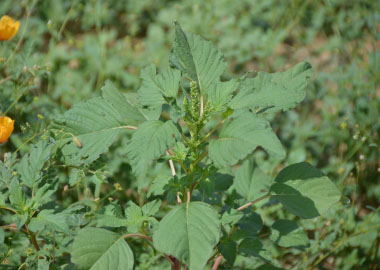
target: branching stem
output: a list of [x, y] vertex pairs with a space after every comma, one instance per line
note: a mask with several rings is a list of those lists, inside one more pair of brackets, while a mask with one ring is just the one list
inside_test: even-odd
[[268, 194], [266, 195], [261, 197], [255, 200], [245, 204], [239, 207], [237, 210], [241, 211], [247, 208], [260, 201], [266, 199], [270, 197], [270, 195]]

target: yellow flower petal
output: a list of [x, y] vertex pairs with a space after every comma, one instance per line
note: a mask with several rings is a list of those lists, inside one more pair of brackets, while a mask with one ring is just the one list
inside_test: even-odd
[[0, 116], [0, 143], [2, 143], [6, 142], [12, 133], [14, 129], [14, 120], [11, 119], [11, 118], [4, 116]]
[[6, 15], [5, 15], [1, 17], [0, 22], [0, 40], [8, 40], [15, 36], [16, 35], [18, 31], [20, 26], [20, 22], [19, 21], [15, 21], [10, 17]]

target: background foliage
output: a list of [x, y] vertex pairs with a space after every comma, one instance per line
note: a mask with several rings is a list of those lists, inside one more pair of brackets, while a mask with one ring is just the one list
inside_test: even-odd
[[[87, 166], [83, 168], [68, 167], [61, 162], [62, 156], [43, 144], [57, 137], [48, 127], [57, 116], [81, 101], [93, 97], [101, 97], [107, 100], [104, 90], [115, 87], [130, 95], [130, 100], [138, 100], [135, 91], [140, 85], [140, 73], [149, 76], [149, 70], [144, 68], [153, 62], [160, 68], [166, 68], [174, 33], [173, 21], [178, 20], [186, 31], [196, 33], [213, 42], [223, 53], [228, 65], [225, 79], [256, 70], [269, 72], [286, 70], [300, 61], [309, 61], [315, 69], [315, 77], [303, 103], [294, 110], [270, 115], [272, 126], [286, 147], [287, 155], [284, 160], [267, 159], [259, 155], [255, 158], [260, 168], [269, 181], [286, 165], [304, 161], [309, 162], [329, 176], [346, 196], [346, 206], [340, 205], [332, 209], [322, 218], [299, 221], [311, 240], [309, 247], [287, 248], [286, 238], [280, 247], [272, 245], [264, 240], [277, 237], [264, 225], [258, 232], [264, 242], [267, 254], [259, 254], [277, 266], [286, 269], [376, 269], [380, 259], [379, 207], [380, 199], [380, 120], [380, 71], [379, 36], [380, 6], [374, 1], [335, 0], [317, 1], [242, 0], [238, 1], [219, 0], [201, 1], [154, 1], [150, 0], [130, 1], [103, 0], [77, 1], [21, 1], [3, 0], [0, 5], [0, 14], [7, 14], [22, 21], [20, 31], [13, 40], [0, 43], [0, 111], [15, 120], [15, 130], [8, 143], [0, 145], [0, 191], [4, 193], [13, 189], [13, 202], [23, 208], [25, 201], [18, 185], [10, 185], [13, 174], [19, 174], [24, 184], [33, 195], [28, 209], [40, 209], [51, 195], [57, 202], [38, 212], [38, 220], [29, 226], [53, 226], [68, 237], [55, 236], [46, 231], [47, 248], [57, 247], [53, 259], [39, 261], [38, 266], [31, 266], [35, 255], [26, 237], [12, 230], [0, 230], [0, 263], [45, 269], [48, 261], [52, 261], [56, 268], [70, 262], [67, 245], [78, 232], [69, 228], [77, 228], [85, 222], [82, 211], [86, 210], [88, 216], [104, 216], [104, 223], [94, 225], [112, 227], [110, 215], [118, 211], [123, 215], [119, 205], [144, 205], [155, 189], [148, 188], [157, 175], [164, 177], [168, 170], [167, 166], [157, 164], [151, 168], [143, 179], [136, 180], [128, 163], [125, 136], [120, 137], [107, 154], [103, 154], [95, 163], [82, 156], [71, 156], [69, 163], [76, 164], [80, 161]], [[166, 269], [169, 265], [140, 240], [133, 240], [131, 244], [135, 253], [136, 269]], [[266, 225], [278, 219], [298, 219], [275, 204], [260, 210]], [[21, 212], [16, 218], [0, 208], [0, 225], [13, 224], [22, 226], [25, 215]], [[263, 261], [251, 256], [249, 260], [237, 256], [235, 269], [256, 269]], [[46, 186], [37, 194], [33, 194], [33, 188], [42, 183]], [[292, 225], [277, 220], [273, 228]], [[52, 213], [59, 207], [65, 209], [58, 217]], [[99, 147], [110, 145], [111, 141], [99, 141]], [[164, 216], [168, 209], [163, 207], [157, 215]], [[150, 218], [142, 214], [136, 224]], [[114, 133], [103, 136], [112, 141]], [[117, 119], [106, 123], [118, 126]], [[223, 262], [222, 267], [229, 269], [228, 262]], [[98, 211], [101, 205], [107, 205], [102, 212]], [[303, 235], [295, 237], [302, 243]], [[136, 122], [142, 116], [135, 114]], [[16, 159], [21, 160], [15, 168]]]

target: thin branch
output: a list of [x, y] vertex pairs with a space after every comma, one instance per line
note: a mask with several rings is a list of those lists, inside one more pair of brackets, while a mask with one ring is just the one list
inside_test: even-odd
[[255, 200], [245, 204], [239, 207], [237, 210], [241, 211], [247, 208], [260, 201], [266, 199], [270, 197], [270, 195], [268, 194], [266, 195], [261, 197]]
[[176, 194], [177, 199], [177, 203], [180, 204], [182, 203], [182, 199], [180, 197], [180, 192], [177, 192], [177, 196]]
[[11, 79], [13, 77], [10, 75], [5, 78], [0, 80], [0, 85]]
[[131, 129], [131, 130], [135, 130], [138, 128], [134, 126], [122, 126], [122, 128]]
[[135, 233], [137, 234], [128, 234], [123, 236], [124, 240], [125, 239], [132, 237], [135, 237], [148, 240], [148, 241], [153, 242], [151, 238], [148, 236], [141, 234], [139, 234]]
[[212, 268], [212, 270], [218, 270], [218, 268], [223, 258], [223, 256], [221, 255], [219, 256], [218, 256]]
[[[171, 170], [172, 176], [176, 176], [176, 172], [173, 161], [172, 161], [170, 158], [169, 163]], [[167, 150], [166, 149], [166, 154], [169, 155], [170, 155], [169, 151]]]
[[[176, 176], [176, 172], [173, 161], [170, 158], [169, 163], [171, 170], [172, 176]], [[182, 201], [180, 197], [180, 193], [178, 191], [177, 193], [177, 203], [180, 204], [182, 203]], [[169, 153], [170, 150], [166, 150], [166, 154], [169, 155], [170, 155], [170, 151]]]
[[16, 214], [17, 214], [17, 211], [15, 209], [8, 207], [4, 206], [0, 206], [0, 209], [4, 209]]
[[208, 155], [208, 151], [204, 151], [206, 152], [200, 157], [196, 160], [195, 164], [197, 164], [201, 161]]
[[181, 269], [181, 265], [182, 265], [180, 261], [175, 258], [174, 259], [174, 263], [172, 265], [172, 270], [179, 270]]
[[187, 199], [187, 205], [189, 205], [191, 197], [191, 193], [190, 190], [187, 190], [186, 193], [187, 197], [186, 195]]
[[[4, 225], [0, 226], [3, 230], [16, 231], [17, 231], [17, 227], [16, 223], [11, 223], [13, 224]], [[25, 229], [21, 228], [20, 230], [25, 233], [27, 233], [27, 231]]]
[[223, 120], [215, 127], [207, 134], [205, 136], [200, 142], [199, 144], [200, 144], [207, 140], [208, 138], [209, 137], [218, 129], [223, 125], [226, 119]]
[[31, 231], [29, 229], [27, 225], [25, 224], [26, 231], [28, 234], [33, 245], [37, 251], [40, 251], [40, 248], [36, 239], [36, 238], [35, 234]]

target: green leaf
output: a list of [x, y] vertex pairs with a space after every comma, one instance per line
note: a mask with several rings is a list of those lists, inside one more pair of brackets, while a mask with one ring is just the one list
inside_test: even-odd
[[263, 264], [265, 265], [261, 265], [260, 267], [253, 269], [256, 270], [284, 270], [283, 268], [279, 268], [269, 264]]
[[157, 199], [159, 200], [156, 200], [149, 202], [142, 207], [142, 211], [143, 215], [148, 216], [153, 216], [158, 212], [161, 205], [161, 200]]
[[239, 252], [245, 255], [258, 256], [261, 250], [262, 251], [263, 250], [263, 246], [259, 238], [246, 238], [240, 243], [238, 248]]
[[283, 157], [285, 153], [280, 141], [272, 130], [268, 121], [249, 112], [244, 112], [235, 117], [237, 118], [230, 117], [223, 126], [219, 134], [219, 138], [210, 142], [209, 149], [210, 157], [217, 167], [225, 167], [229, 165], [233, 165], [253, 152], [257, 147], [261, 146], [270, 154], [274, 154]]
[[4, 194], [0, 193], [0, 206], [4, 206], [5, 204], [5, 200], [6, 198]]
[[272, 230], [270, 237], [270, 239], [280, 246], [285, 247], [306, 246], [309, 244], [309, 240], [306, 234], [302, 228], [298, 226], [296, 222], [289, 220], [285, 220], [281, 219], [275, 221], [273, 225], [271, 226]]
[[27, 186], [31, 188], [41, 180], [41, 171], [43, 167], [46, 162], [50, 157], [51, 152], [53, 144], [50, 145], [43, 141], [39, 141], [39, 142], [31, 147], [30, 153], [25, 154], [22, 159], [17, 168], [21, 178], [22, 182]]
[[263, 222], [260, 215], [255, 212], [249, 212], [249, 214], [244, 216], [243, 218], [239, 220], [238, 225], [240, 229], [240, 232], [244, 233], [248, 238], [248, 236], [253, 237], [258, 237], [258, 235], [263, 226]]
[[69, 234], [70, 232], [65, 215], [60, 213], [56, 214], [55, 215], [54, 210], [42, 210], [37, 216], [32, 218], [29, 224], [29, 228], [30, 230], [35, 232], [43, 230], [46, 226], [50, 231], [53, 230], [66, 233]]
[[0, 227], [0, 244], [4, 243], [5, 236], [5, 232], [4, 232], [3, 228]]
[[281, 110], [287, 110], [293, 108], [298, 103], [302, 101], [305, 97], [305, 90], [308, 84], [309, 78], [314, 74], [311, 65], [306, 62], [302, 62], [287, 71], [270, 74], [271, 73], [259, 72], [256, 77], [247, 79], [241, 83], [240, 91], [239, 92], [230, 103], [230, 107], [234, 109], [246, 108], [249, 107], [258, 110], [264, 110], [267, 112], [273, 112]]
[[10, 185], [9, 194], [9, 198], [11, 205], [16, 207], [21, 210], [25, 206], [26, 200], [22, 188], [19, 183], [17, 179], [13, 179]]
[[84, 269], [97, 270], [133, 270], [134, 259], [133, 254], [129, 246], [126, 242], [123, 237], [110, 231], [98, 228], [85, 228], [80, 230], [74, 241], [72, 248], [72, 262], [78, 266], [80, 270]]
[[172, 48], [170, 59], [171, 64], [184, 73], [192, 80], [198, 83], [201, 93], [207, 94], [212, 83], [218, 81], [225, 69], [226, 65], [224, 61], [223, 56], [213, 45], [211, 42], [204, 40], [200, 37], [191, 33], [185, 34], [177, 22], [175, 24], [175, 37]]
[[138, 91], [138, 95], [139, 103], [145, 106], [155, 107], [160, 106], [166, 102], [164, 97], [170, 97], [174, 98], [177, 97], [178, 90], [181, 77], [181, 72], [172, 68], [168, 68], [159, 74], [157, 74], [156, 67], [155, 65], [151, 65], [141, 70], [141, 75], [142, 83], [140, 88]]
[[236, 258], [237, 252], [237, 243], [229, 239], [225, 239], [227, 240], [221, 241], [218, 245], [218, 250], [221, 254], [227, 261], [230, 266], [233, 266]]
[[206, 265], [207, 261], [212, 254], [214, 246], [219, 242], [221, 226], [217, 212], [209, 205], [202, 202], [191, 202], [188, 204], [182, 204], [176, 207], [163, 218], [153, 236], [153, 242], [155, 247], [160, 251], [175, 257], [189, 266], [189, 270], [201, 270]]
[[125, 211], [126, 220], [126, 224], [128, 228], [128, 231], [132, 233], [137, 233], [143, 225], [144, 222], [150, 222], [154, 227], [158, 223], [156, 219], [152, 217], [159, 209], [161, 204], [161, 200], [155, 200], [153, 201], [148, 203], [143, 206], [142, 208], [137, 205], [131, 201], [128, 202], [127, 207]]
[[62, 115], [57, 117], [55, 128], [59, 130], [63, 128], [65, 134], [59, 143], [62, 145], [62, 152], [65, 158], [67, 164], [77, 166], [83, 164], [89, 164], [98, 158], [100, 154], [107, 152], [110, 145], [115, 141], [122, 129], [125, 129], [127, 125], [135, 124], [139, 121], [143, 121], [147, 119], [145, 115], [123, 95], [116, 90], [109, 81], [103, 88], [103, 98], [97, 97], [78, 104]]
[[166, 150], [170, 148], [180, 136], [178, 129], [172, 121], [168, 121], [164, 122], [155, 120], [145, 122], [139, 126], [137, 130], [133, 135], [131, 140], [127, 148], [127, 153], [134, 172], [138, 177], [142, 177], [145, 175], [149, 165], [152, 161], [164, 155]]
[[49, 270], [49, 262], [45, 259], [38, 258], [38, 266], [37, 270]]
[[133, 121], [140, 121], [151, 120], [151, 117], [148, 116], [146, 110], [144, 110], [138, 106], [137, 102], [133, 96], [129, 94], [124, 94], [119, 91], [110, 81], [106, 81], [105, 85], [102, 88], [102, 96], [111, 106], [117, 110], [119, 114], [114, 116], [117, 117], [119, 116], [118, 121], [122, 123], [123, 122], [135, 120]]
[[99, 227], [123, 227], [127, 226], [127, 221], [124, 217], [123, 215], [122, 208], [117, 204], [109, 204], [103, 208], [100, 212], [96, 214], [96, 226]]
[[238, 169], [234, 180], [234, 187], [238, 193], [242, 196], [248, 201], [252, 201], [268, 193], [270, 186], [271, 182], [271, 178], [265, 174], [260, 168], [256, 166], [255, 162], [250, 160], [246, 160]]
[[39, 207], [40, 206], [50, 201], [51, 200], [50, 198], [52, 194], [54, 194], [58, 186], [54, 186], [51, 184], [46, 184], [41, 187], [39, 187], [35, 193], [34, 197], [32, 197], [29, 201], [29, 205], [30, 205], [32, 209], [38, 209]]
[[226, 110], [227, 106], [227, 104], [231, 101], [233, 94], [234, 91], [238, 88], [239, 84], [240, 83], [236, 80], [229, 80], [231, 81], [223, 82], [219, 82], [211, 84], [208, 93], [208, 99], [211, 103], [212, 107], [215, 112], [222, 112]]
[[155, 195], [156, 196], [164, 194], [165, 190], [164, 188], [169, 182], [171, 178], [172, 177], [166, 176], [160, 176], [153, 181], [149, 188], [149, 190], [147, 196]]
[[114, 228], [120, 227], [124, 227], [128, 225], [127, 220], [111, 215], [103, 214], [100, 214], [96, 215], [96, 226], [99, 227], [116, 227]]
[[239, 221], [244, 215], [244, 213], [243, 212], [236, 209], [229, 209], [229, 211], [224, 212], [222, 216], [221, 221], [223, 225], [231, 223], [233, 225]]
[[128, 231], [132, 233], [137, 233], [139, 230], [144, 220], [143, 214], [141, 208], [133, 202], [131, 201], [129, 201], [127, 205], [127, 207], [125, 211], [125, 215], [127, 220]]
[[305, 162], [295, 164], [291, 165], [282, 170], [275, 179], [275, 183], [272, 185], [271, 190], [274, 194], [273, 197], [274, 198], [283, 204], [283, 206], [294, 214], [303, 218], [314, 218], [324, 213], [333, 205], [339, 202], [341, 194], [335, 185], [330, 179], [317, 169]]

